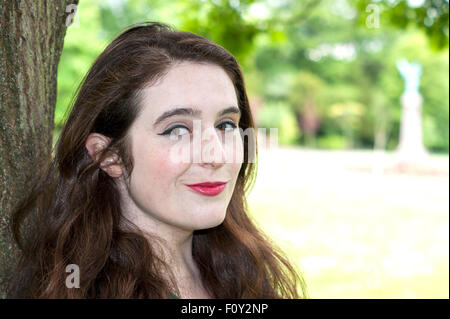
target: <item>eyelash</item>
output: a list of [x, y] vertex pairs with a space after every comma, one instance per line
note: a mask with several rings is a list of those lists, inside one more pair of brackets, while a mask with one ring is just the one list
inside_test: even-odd
[[[183, 125], [178, 124], [174, 126], [169, 128], [163, 132], [158, 134], [159, 135], [170, 135], [173, 130], [177, 128], [185, 128], [189, 130], [189, 128], [184, 125]], [[221, 123], [218, 126], [226, 124], [230, 124], [231, 125], [233, 130], [237, 128], [237, 125], [232, 121], [225, 121]]]

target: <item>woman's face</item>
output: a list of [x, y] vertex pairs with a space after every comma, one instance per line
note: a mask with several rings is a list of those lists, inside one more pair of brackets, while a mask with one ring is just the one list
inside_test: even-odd
[[[219, 225], [224, 219], [242, 163], [243, 153], [243, 146], [238, 127], [240, 116], [236, 94], [231, 80], [221, 67], [215, 65], [184, 62], [172, 67], [166, 75], [155, 84], [143, 90], [142, 110], [130, 129], [131, 146], [134, 166], [127, 188], [129, 199], [125, 209], [137, 212], [154, 222], [161, 223], [185, 230], [194, 230], [210, 228]], [[206, 182], [227, 182], [221, 192], [205, 194], [210, 188], [193, 188], [186, 186]], [[169, 113], [175, 109], [188, 109], [171, 116]]]

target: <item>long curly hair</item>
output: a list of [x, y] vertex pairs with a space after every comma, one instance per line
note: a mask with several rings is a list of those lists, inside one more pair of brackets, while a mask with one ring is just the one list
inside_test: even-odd
[[[33, 183], [29, 193], [11, 212], [11, 231], [20, 250], [20, 255], [7, 289], [7, 298], [169, 298], [169, 291], [179, 292], [171, 274], [169, 265], [156, 254], [155, 245], [158, 239], [152, 240], [123, 216], [120, 201], [120, 192], [114, 179], [100, 168], [100, 164], [111, 151], [119, 156], [129, 177], [133, 167], [128, 132], [129, 128], [140, 112], [139, 91], [163, 76], [174, 63], [185, 61], [214, 64], [223, 68], [233, 83], [242, 115], [238, 126], [243, 129], [255, 128], [241, 70], [235, 58], [221, 46], [193, 33], [177, 31], [162, 23], [146, 22], [130, 27], [113, 40], [96, 60], [76, 91], [71, 110], [54, 149], [54, 155]], [[255, 161], [247, 160], [258, 154], [249, 154], [250, 142], [256, 144], [256, 139], [244, 139], [244, 159], [224, 221], [217, 227], [193, 232], [192, 253], [200, 272], [203, 285], [214, 298], [306, 298], [306, 287], [301, 275], [287, 258], [253, 222], [249, 217], [245, 194], [253, 185], [256, 174]], [[95, 131], [112, 139], [97, 161], [90, 157], [85, 146], [89, 134]], [[78, 264], [81, 275], [79, 288], [67, 288], [66, 282], [68, 264]]]

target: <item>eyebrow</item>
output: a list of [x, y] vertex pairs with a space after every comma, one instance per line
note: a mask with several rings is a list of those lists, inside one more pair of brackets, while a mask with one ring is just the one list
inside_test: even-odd
[[[178, 115], [183, 115], [193, 117], [200, 117], [202, 111], [193, 109], [194, 108], [180, 107], [176, 107], [176, 108], [169, 110], [165, 112], [157, 118], [153, 125], [154, 126], [155, 126], [164, 120], [171, 117]], [[233, 113], [241, 115], [241, 111], [238, 107], [234, 106], [231, 106], [219, 112], [218, 111], [217, 117], [222, 116], [226, 114]]]

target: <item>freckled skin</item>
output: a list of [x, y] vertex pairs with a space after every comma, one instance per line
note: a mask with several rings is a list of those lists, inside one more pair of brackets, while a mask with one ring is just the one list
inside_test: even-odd
[[[125, 211], [133, 220], [150, 229], [177, 229], [189, 231], [214, 227], [223, 222], [242, 162], [229, 163], [201, 159], [200, 163], [173, 163], [170, 159], [170, 152], [176, 143], [166, 135], [157, 135], [176, 124], [182, 124], [192, 130], [193, 117], [181, 116], [173, 117], [153, 127], [153, 123], [159, 115], [175, 106], [191, 107], [203, 111], [200, 118], [202, 132], [208, 129], [208, 135], [202, 145], [209, 143], [217, 150], [228, 156], [242, 158], [243, 148], [242, 142], [237, 143], [234, 147], [224, 147], [221, 137], [224, 132], [215, 127], [225, 120], [232, 120], [238, 125], [239, 115], [233, 113], [218, 118], [217, 113], [230, 106], [238, 106], [237, 99], [232, 82], [222, 68], [209, 64], [197, 64], [185, 62], [175, 66], [155, 85], [144, 89], [143, 110], [130, 128], [134, 168], [129, 182], [123, 195]], [[206, 181], [228, 181], [227, 186], [218, 196], [204, 196], [185, 186]], [[232, 134], [240, 135], [237, 128]]]

